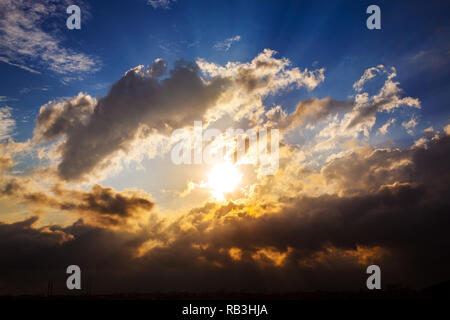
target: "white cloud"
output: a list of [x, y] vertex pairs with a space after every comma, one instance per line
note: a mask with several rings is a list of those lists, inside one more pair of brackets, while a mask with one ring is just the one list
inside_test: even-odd
[[364, 73], [360, 79], [356, 82], [355, 82], [353, 86], [354, 90], [358, 92], [362, 91], [363, 87], [364, 84], [369, 80], [375, 77], [377, 73], [384, 69], [384, 67], [383, 65], [379, 65], [379, 66], [366, 69]]
[[[411, 97], [401, 97], [402, 90], [399, 86], [399, 82], [392, 80], [397, 76], [396, 69], [393, 67], [388, 70], [382, 65], [370, 68], [365, 71], [363, 75], [353, 86], [357, 93], [354, 98], [355, 103], [353, 109], [345, 114], [341, 119], [337, 118], [333, 119], [328, 126], [321, 131], [318, 136], [319, 140], [316, 146], [317, 150], [321, 150], [330, 149], [337, 146], [339, 142], [341, 142], [346, 139], [357, 138], [362, 134], [364, 138], [368, 138], [375, 123], [377, 114], [382, 112], [387, 113], [391, 113], [398, 108], [403, 106], [413, 108], [421, 108], [421, 104], [419, 99]], [[367, 92], [362, 92], [365, 83], [370, 79], [374, 78], [377, 74], [384, 74], [387, 78], [377, 94], [371, 95]]]
[[11, 134], [15, 127], [16, 123], [11, 114], [12, 108], [8, 107], [0, 107], [0, 141], [6, 139], [10, 138]]
[[423, 148], [421, 147], [427, 148], [427, 143], [428, 141], [426, 137], [422, 137], [416, 141], [415, 142], [413, 146], [411, 147], [414, 148]]
[[155, 9], [159, 8], [168, 9], [170, 8], [171, 3], [176, 2], [176, 0], [148, 0], [148, 4], [149, 4]]
[[416, 127], [418, 123], [418, 122], [416, 118], [414, 114], [408, 122], [402, 122], [402, 126], [407, 130], [408, 134], [413, 135], [413, 133], [412, 129]]
[[317, 87], [325, 79], [324, 68], [309, 70], [291, 66], [291, 62], [286, 58], [275, 58], [276, 50], [265, 49], [249, 62], [228, 62], [225, 66], [220, 65], [200, 59], [196, 61], [200, 69], [205, 76], [212, 79], [219, 78], [227, 79], [231, 82], [228, 84], [217, 108], [210, 110], [212, 112], [205, 118], [210, 119], [218, 119], [225, 113], [231, 116], [235, 122], [246, 118], [253, 125], [261, 124], [265, 109], [262, 99], [268, 95], [278, 93], [283, 90], [306, 87], [307, 90], [311, 90]]
[[17, 67], [24, 70], [31, 72], [31, 73], [40, 74], [40, 72], [26, 66], [19, 64], [11, 62], [8, 58], [0, 56], [0, 61], [10, 65], [13, 66]]
[[228, 51], [231, 47], [234, 42], [238, 42], [241, 40], [241, 36], [240, 35], [236, 35], [236, 36], [229, 38], [225, 39], [224, 41], [218, 42], [214, 45], [214, 48], [218, 50]]
[[[50, 24], [47, 23], [49, 18], [54, 18], [65, 17], [66, 13], [66, 8], [69, 3], [52, 0], [44, 0], [39, 3], [27, 0], [23, 1], [18, 1], [6, 0], [1, 2], [0, 7], [0, 11], [3, 17], [0, 21], [0, 61], [33, 73], [40, 73], [35, 69], [42, 67], [60, 74], [95, 72], [100, 69], [98, 59], [89, 55], [84, 54], [63, 46], [60, 38], [53, 32], [42, 29], [45, 24], [47, 30]], [[66, 25], [61, 25], [62, 29]]]
[[377, 133], [380, 134], [384, 135], [388, 132], [388, 128], [393, 124], [397, 121], [396, 120], [395, 118], [391, 118], [384, 124], [379, 128]]
[[423, 130], [423, 133], [433, 133], [434, 131], [434, 130], [433, 126], [431, 126]]
[[304, 69], [303, 71], [296, 67], [291, 67], [291, 63], [289, 59], [285, 58], [275, 58], [276, 51], [269, 49], [265, 49], [249, 63], [233, 62], [228, 62], [224, 67], [217, 64], [200, 59], [196, 61], [200, 69], [203, 73], [212, 77], [221, 77], [232, 78], [240, 85], [250, 92], [256, 91], [257, 94], [264, 95], [275, 92], [281, 89], [286, 89], [291, 85], [296, 84], [298, 88], [305, 87], [309, 90], [311, 90], [318, 86], [325, 78], [324, 73], [325, 69], [323, 68], [312, 70]]

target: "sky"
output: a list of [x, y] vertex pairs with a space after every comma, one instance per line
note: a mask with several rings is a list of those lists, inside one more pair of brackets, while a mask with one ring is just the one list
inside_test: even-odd
[[[450, 41], [449, 3], [442, 1], [253, 1], [135, 0], [131, 1], [3, 0], [0, 4], [0, 230], [3, 259], [0, 293], [40, 292], [50, 278], [64, 279], [66, 265], [77, 264], [95, 280], [98, 292], [169, 290], [272, 290], [357, 289], [364, 285], [365, 269], [369, 264], [379, 264], [388, 283], [402, 283], [416, 288], [449, 279], [450, 256], [442, 254], [450, 244], [445, 234], [450, 225], [448, 196], [450, 123]], [[277, 146], [276, 170], [266, 174], [259, 148], [247, 147], [239, 160], [232, 151], [218, 161], [176, 164], [173, 151], [195, 135], [195, 123], [201, 121], [200, 131], [238, 129], [270, 132], [269, 143]], [[366, 8], [375, 3], [381, 8], [381, 29], [368, 29]], [[80, 6], [81, 29], [68, 29], [66, 8], [73, 4]], [[236, 141], [234, 137], [216, 135], [215, 140], [201, 142], [200, 146], [222, 149]]]

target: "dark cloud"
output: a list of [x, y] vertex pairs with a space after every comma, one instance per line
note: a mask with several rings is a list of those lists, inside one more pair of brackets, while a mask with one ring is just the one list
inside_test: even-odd
[[196, 120], [201, 120], [205, 111], [214, 104], [226, 82], [222, 79], [215, 79], [206, 84], [198, 75], [198, 66], [194, 63], [178, 62], [170, 73], [169, 77], [159, 80], [157, 79], [164, 74], [167, 64], [164, 60], [159, 59], [145, 72], [141, 66], [130, 70], [118, 81], [111, 88], [107, 95], [95, 102], [87, 96], [80, 95], [74, 99], [57, 105], [42, 108], [37, 120], [37, 132], [39, 136], [47, 140], [53, 139], [65, 134], [66, 139], [59, 147], [62, 159], [58, 166], [58, 173], [63, 180], [78, 180], [97, 169], [109, 166], [109, 159], [119, 150], [126, 151], [131, 143], [135, 138], [140, 128], [146, 128], [145, 132], [149, 133], [154, 129], [166, 134], [170, 128], [175, 129], [191, 124]]
[[322, 99], [314, 98], [310, 98], [304, 101], [300, 102], [297, 106], [295, 111], [287, 117], [286, 121], [280, 123], [282, 129], [286, 127], [292, 128], [301, 126], [307, 124], [314, 124], [321, 121], [325, 120], [330, 115], [340, 112], [348, 110], [352, 108], [355, 102], [347, 101], [340, 101], [327, 97]]
[[47, 208], [60, 210], [71, 213], [77, 213], [92, 223], [109, 226], [121, 225], [133, 220], [139, 220], [148, 216], [154, 205], [149, 195], [143, 192], [131, 191], [118, 192], [112, 188], [95, 185], [88, 191], [68, 189], [60, 185], [53, 186], [50, 193], [45, 190], [35, 190], [28, 181], [17, 178], [12, 178], [0, 184], [0, 197], [7, 197], [23, 203], [31, 204], [35, 208]]
[[36, 126], [34, 132], [35, 138], [40, 141], [47, 141], [58, 138], [66, 134], [69, 134], [87, 122], [95, 107], [96, 101], [89, 96], [80, 93], [77, 97], [61, 102], [53, 102], [41, 107], [40, 111], [36, 119]]
[[100, 223], [108, 225], [115, 225], [127, 222], [129, 219], [147, 217], [154, 205], [153, 201], [146, 195], [141, 192], [128, 191], [126, 192], [117, 192], [112, 188], [104, 187], [100, 185], [94, 185], [90, 191], [84, 191], [68, 190], [57, 186], [53, 190], [57, 199], [63, 200], [59, 204], [60, 209], [79, 212], [83, 215], [88, 214]]
[[166, 73], [168, 65], [166, 61], [160, 58], [159, 58], [157, 59], [156, 59], [151, 67], [148, 71], [152, 77], [157, 78], [162, 76]]
[[406, 182], [411, 182], [415, 181], [415, 177], [411, 175], [411, 169], [412, 159], [411, 161], [412, 150], [386, 149], [380, 149], [374, 150], [370, 149], [364, 149], [354, 152], [347, 156], [335, 159], [330, 162], [322, 169], [322, 173], [329, 183], [334, 182], [338, 184], [340, 192], [347, 195], [365, 193], [376, 192], [384, 185], [389, 185], [399, 181]]
[[[448, 190], [450, 154], [450, 136], [429, 140], [428, 148], [389, 152], [377, 151], [365, 157], [345, 156], [349, 167], [358, 172], [370, 171], [361, 180], [369, 182], [368, 192], [362, 191], [362, 184], [341, 195], [303, 196], [279, 199], [282, 208], [261, 202], [257, 205], [229, 203], [224, 205], [210, 203], [181, 216], [175, 221], [170, 222], [151, 214], [148, 224], [132, 231], [95, 227], [80, 221], [68, 227], [52, 226], [37, 228], [35, 218], [11, 224], [0, 224], [1, 290], [8, 292], [45, 290], [48, 279], [55, 279], [62, 293], [64, 289], [65, 269], [69, 264], [79, 264], [85, 275], [93, 281], [96, 292], [180, 290], [267, 290], [358, 289], [364, 287], [366, 277], [365, 268], [372, 263], [381, 265], [383, 284], [398, 283], [420, 287], [448, 279], [450, 264], [448, 230], [450, 226], [450, 195]], [[402, 170], [394, 171], [393, 184], [378, 184], [376, 166], [388, 166], [405, 158], [411, 160]], [[346, 174], [339, 174], [339, 170], [348, 170], [336, 162], [327, 168], [329, 181], [347, 186]], [[109, 212], [108, 205], [99, 205], [94, 201], [92, 208]], [[370, 176], [375, 176], [371, 184]]]

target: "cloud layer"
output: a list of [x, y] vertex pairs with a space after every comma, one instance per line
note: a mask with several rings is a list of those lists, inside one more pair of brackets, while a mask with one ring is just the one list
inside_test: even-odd
[[[112, 85], [106, 96], [95, 98], [83, 93], [68, 99], [49, 102], [40, 108], [31, 141], [20, 143], [11, 140], [0, 144], [0, 200], [3, 207], [15, 211], [0, 222], [0, 241], [0, 293], [40, 293], [53, 279], [56, 292], [64, 292], [65, 268], [72, 263], [80, 266], [86, 281], [93, 280], [96, 293], [111, 292], [211, 290], [286, 291], [326, 289], [364, 289], [367, 265], [381, 265], [383, 283], [401, 283], [418, 288], [448, 279], [450, 260], [444, 253], [450, 244], [448, 238], [450, 138], [448, 125], [440, 131], [430, 127], [411, 146], [400, 148], [393, 143], [377, 147], [369, 145], [376, 133], [386, 135], [391, 127], [401, 127], [398, 110], [402, 112], [408, 130], [418, 126], [417, 113], [422, 101], [404, 93], [396, 79], [396, 69], [379, 66], [367, 69], [354, 85], [355, 94], [346, 100], [312, 97], [298, 102], [290, 114], [283, 105], [266, 106], [268, 97], [296, 89], [313, 90], [325, 81], [325, 69], [300, 69], [285, 58], [278, 58], [275, 51], [266, 49], [248, 62], [232, 62], [222, 65], [200, 59], [195, 62], [178, 61], [169, 71], [167, 61], [157, 58], [150, 67], [139, 66], [128, 71]], [[147, 142], [163, 141], [164, 148], [154, 152], [163, 162], [173, 141], [169, 136], [174, 129], [191, 127], [195, 120], [202, 120], [205, 128], [279, 128], [281, 132], [279, 170], [273, 175], [259, 176], [259, 167], [246, 164], [246, 183], [221, 203], [209, 199], [170, 213], [162, 213], [155, 198], [143, 190], [111, 188], [97, 177], [114, 169], [116, 160], [147, 152]], [[203, 184], [190, 178], [190, 168], [180, 170], [187, 176], [174, 200], [189, 201]], [[385, 79], [377, 92], [369, 93], [365, 85], [377, 77]], [[25, 157], [36, 157], [25, 170], [19, 170]], [[389, 120], [380, 122], [380, 114], [388, 115]], [[157, 171], [163, 168], [156, 165], [146, 169]], [[163, 181], [152, 181], [159, 187]]]
[[[327, 180], [343, 185], [346, 195], [299, 196], [281, 199], [278, 204], [267, 202], [251, 203], [206, 204], [183, 215], [171, 222], [155, 215], [149, 218], [147, 225], [136, 231], [114, 230], [100, 226], [96, 227], [80, 221], [66, 227], [56, 226], [36, 227], [37, 217], [0, 226], [2, 261], [2, 290], [42, 290], [50, 278], [63, 280], [64, 267], [75, 262], [95, 281], [96, 292], [179, 290], [275, 290], [358, 289], [364, 285], [366, 265], [374, 263], [382, 266], [384, 283], [403, 283], [419, 287], [444, 279], [448, 274], [450, 259], [442, 254], [450, 244], [447, 235], [450, 205], [447, 183], [449, 176], [450, 136], [442, 136], [430, 142], [429, 148], [392, 152], [376, 151], [365, 157], [352, 154], [331, 163], [324, 174]], [[102, 200], [104, 191], [109, 195], [100, 203], [84, 194], [83, 208], [106, 214], [122, 202], [117, 199], [108, 205], [111, 192], [96, 186], [92, 192]], [[404, 158], [410, 160], [402, 169], [393, 172], [392, 184], [377, 183], [386, 165], [397, 163]], [[355, 180], [347, 172], [366, 172], [367, 167], [372, 169], [365, 176], [377, 175], [369, 189], [362, 187], [363, 182], [353, 188], [347, 185]], [[133, 205], [151, 206], [146, 202], [139, 201]]]

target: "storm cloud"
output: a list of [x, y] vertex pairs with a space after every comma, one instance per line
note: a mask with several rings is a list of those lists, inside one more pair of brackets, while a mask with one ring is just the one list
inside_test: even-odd
[[[445, 135], [429, 141], [428, 147], [394, 152], [375, 152], [365, 157], [346, 156], [340, 160], [349, 160], [348, 167], [362, 173], [368, 167], [384, 166], [406, 158], [410, 160], [399, 172], [394, 172], [393, 184], [371, 184], [367, 190], [355, 185], [350, 194], [340, 195], [302, 196], [278, 199], [281, 207], [261, 202], [256, 206], [249, 203], [207, 204], [182, 215], [172, 222], [158, 215], [151, 216], [145, 228], [131, 231], [113, 229], [87, 224], [81, 220], [66, 227], [55, 226], [37, 227], [37, 218], [30, 218], [24, 221], [0, 225], [2, 261], [2, 290], [36, 292], [42, 291], [49, 279], [60, 279], [59, 290], [63, 290], [65, 266], [78, 263], [89, 279], [94, 279], [96, 292], [180, 290], [255, 290], [259, 291], [337, 289], [359, 289], [365, 282], [365, 266], [374, 263], [380, 265], [383, 273], [383, 283], [401, 283], [414, 287], [421, 287], [447, 279], [450, 265], [448, 229], [450, 225], [450, 199], [447, 186], [450, 158], [450, 137]], [[336, 161], [327, 168], [325, 175], [329, 180], [347, 185], [346, 174], [338, 174], [343, 168]], [[92, 210], [109, 211], [102, 206], [91, 205]]]

